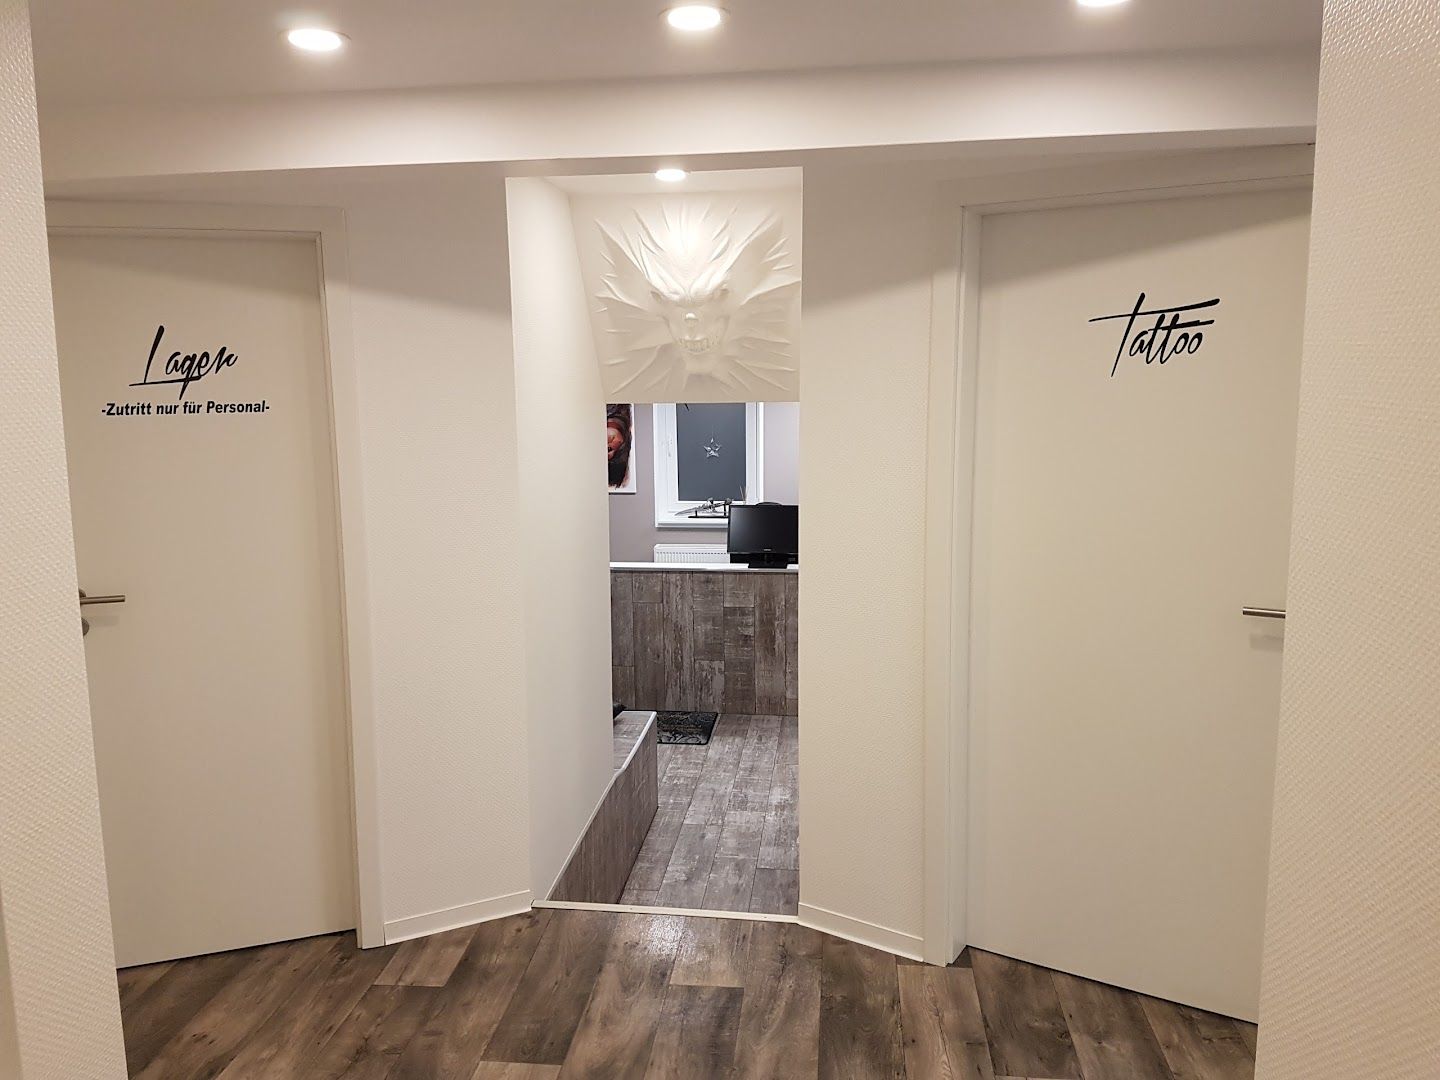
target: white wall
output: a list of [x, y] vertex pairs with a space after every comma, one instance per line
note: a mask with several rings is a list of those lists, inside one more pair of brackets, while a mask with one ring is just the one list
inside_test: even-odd
[[524, 909], [531, 902], [530, 797], [516, 388], [504, 181], [465, 167], [384, 175], [330, 173], [237, 179], [220, 191], [177, 182], [165, 195], [186, 201], [338, 206], [346, 214], [351, 295], [372, 658], [382, 912], [390, 940]]
[[372, 635], [384, 916], [389, 937], [524, 908], [529, 902], [528, 799], [519, 514], [508, 259], [503, 182], [493, 178], [435, 176], [406, 182], [297, 192], [295, 196], [343, 205], [348, 223]]
[[[411, 933], [516, 909], [528, 902], [531, 881], [528, 720], [526, 655], [516, 383], [504, 196], [500, 181], [476, 168], [233, 179], [225, 189], [174, 184], [168, 197], [342, 206], [348, 218], [373, 647], [384, 913], [390, 934]], [[948, 192], [944, 166], [906, 170], [813, 166], [806, 172], [806, 276], [801, 348], [807, 352], [801, 478], [805, 494], [801, 694], [809, 724], [801, 724], [803, 899], [816, 922], [915, 952], [922, 912], [922, 655], [926, 607], [925, 526], [932, 264], [944, 239], [940, 198], [992, 200], [1307, 171], [1307, 151], [1297, 148], [991, 177]], [[594, 495], [605, 504], [597, 395], [574, 430], [582, 441], [565, 467], [595, 461]], [[583, 675], [560, 688], [578, 695], [599, 676]], [[604, 532], [591, 549], [604, 560]]]
[[545, 179], [514, 179], [507, 182], [515, 356], [515, 413], [517, 418], [530, 776], [531, 885], [538, 897], [547, 896], [613, 775], [611, 714], [609, 528], [603, 435], [604, 397], [591, 334], [568, 197]]
[[1369, 1077], [1410, 1080], [1440, 1076], [1440, 717], [1440, 372], [1435, 355], [1440, 316], [1434, 297], [1440, 285], [1440, 191], [1434, 179], [1440, 128], [1440, 8], [1427, 0], [1327, 0], [1282, 701], [1257, 1073], [1264, 1080]]
[[922, 750], [927, 404], [930, 355], [930, 309], [939, 186], [932, 180], [909, 180], [892, 170], [824, 170], [806, 169], [804, 230], [807, 261], [802, 322], [804, 436], [799, 480], [805, 495], [801, 535], [800, 722], [801, 917], [822, 928], [850, 933], [901, 951], [919, 953], [922, 922]]
[[0, 371], [3, 375], [0, 434], [0, 668], [0, 799], [0, 898], [0, 1076], [27, 1080], [95, 1080], [126, 1075], [119, 1015], [77, 592], [42, 195], [27, 4], [21, 0], [0, 0], [0, 282]]
[[763, 479], [765, 500], [790, 504], [799, 503], [800, 406], [798, 402], [772, 402], [765, 405], [763, 412]]

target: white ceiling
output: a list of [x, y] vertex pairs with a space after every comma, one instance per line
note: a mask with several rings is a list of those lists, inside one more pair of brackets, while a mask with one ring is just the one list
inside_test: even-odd
[[691, 171], [681, 184], [658, 181], [652, 173], [604, 173], [547, 177], [551, 183], [571, 194], [589, 195], [686, 194], [789, 189], [800, 189], [803, 185], [803, 167], [777, 167], [769, 168]]
[[[700, 37], [676, 34], [660, 18], [664, 0], [318, 0], [306, 12], [282, 0], [147, 0], [46, 0], [31, 6], [41, 104], [478, 84], [644, 77], [963, 61], [1020, 57], [1126, 53], [1285, 46], [1318, 47], [1321, 0], [1139, 0], [1108, 10], [1080, 10], [1072, 0], [722, 0], [730, 16], [720, 31]], [[295, 53], [279, 37], [287, 27], [329, 24], [352, 38], [346, 51], [329, 57]]]

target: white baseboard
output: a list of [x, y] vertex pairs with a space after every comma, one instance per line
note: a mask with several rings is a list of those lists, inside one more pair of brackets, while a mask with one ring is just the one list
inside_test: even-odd
[[538, 909], [605, 911], [627, 914], [642, 914], [676, 916], [688, 918], [705, 918], [736, 921], [769, 922], [793, 924], [800, 920], [792, 915], [721, 910], [681, 908], [656, 905], [642, 905], [618, 903], [614, 904], [574, 901], [536, 900], [532, 906]]
[[923, 941], [921, 937], [843, 915], [812, 905], [800, 903], [798, 909], [799, 923], [811, 928], [913, 960], [922, 960]]
[[531, 908], [532, 894], [529, 889], [437, 911], [385, 922], [384, 939], [386, 945], [525, 912]]

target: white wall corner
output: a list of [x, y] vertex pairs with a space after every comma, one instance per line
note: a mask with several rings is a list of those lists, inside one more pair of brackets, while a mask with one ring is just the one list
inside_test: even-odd
[[[344, 207], [350, 277], [349, 304], [353, 332], [355, 433], [363, 479], [364, 558], [377, 790], [375, 818], [383, 911], [380, 927], [416, 912], [446, 911], [528, 888], [523, 649], [517, 629], [522, 610], [511, 327], [503, 181], [494, 177], [443, 177], [418, 171], [380, 183], [349, 177], [328, 177], [323, 194], [290, 182], [243, 191], [245, 200], [289, 204], [324, 201]], [[413, 365], [397, 363], [395, 357], [424, 354], [433, 379], [415, 380]]]
[[526, 697], [530, 786], [528, 817], [531, 891], [549, 891], [613, 777], [608, 493], [602, 440], [605, 404], [578, 260], [569, 197], [544, 179], [522, 178], [506, 181], [515, 377]]
[[1266, 911], [1256, 1076], [1264, 1080], [1372, 1077], [1419, 1080], [1440, 1075], [1440, 667], [1440, 378], [1434, 344], [1439, 335], [1440, 188], [1434, 177], [1440, 153], [1440, 7], [1431, 0], [1326, 0], [1290, 560], [1285, 649]]
[[978, 261], [978, 222], [955, 200], [943, 200], [937, 209], [935, 258], [931, 302], [931, 349], [928, 424], [925, 574], [925, 783], [924, 955], [928, 963], [952, 963], [965, 945], [968, 796], [967, 789], [970, 523], [973, 468], [974, 357], [965, 350], [966, 335], [974, 331], [975, 271]]

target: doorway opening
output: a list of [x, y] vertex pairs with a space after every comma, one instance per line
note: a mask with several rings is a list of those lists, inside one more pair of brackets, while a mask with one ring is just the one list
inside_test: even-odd
[[[655, 713], [658, 805], [620, 898], [622, 903], [794, 916], [798, 907], [798, 544], [798, 407], [797, 403], [644, 404], [608, 409], [607, 431], [628, 412], [632, 420], [629, 469], [610, 490], [612, 655], [618, 739], [631, 739]], [[783, 552], [777, 560], [751, 547]]]
[[[537, 905], [608, 906], [794, 920], [799, 907], [799, 400], [794, 354], [799, 315], [800, 175], [788, 169], [692, 175], [681, 190], [668, 190], [648, 176], [562, 178], [511, 183], [512, 272], [517, 308], [557, 299], [569, 313], [563, 335], [552, 316], [529, 333], [517, 323], [517, 393], [522, 433], [530, 422], [583, 429], [583, 440], [551, 434], [546, 453], [562, 438], [595, 457], [581, 481], [552, 467], [527, 473], [522, 452], [522, 483], [549, 487], [554, 497], [535, 510], [537, 544], [550, 544], [544, 570], [553, 579], [565, 564], [584, 590], [576, 609], [591, 627], [608, 618], [609, 646], [598, 632], [570, 642], [584, 654], [585, 694], [578, 708], [590, 717], [598, 649], [609, 682], [611, 739], [601, 745], [589, 718], [565, 747], [532, 707], [532, 820], [539, 831], [556, 824], [557, 837], [533, 833]], [[526, 273], [540, 242], [570, 261], [572, 284], [557, 290], [553, 274]], [[598, 798], [584, 793], [602, 753], [607, 774]], [[573, 841], [550, 882], [546, 864], [561, 840]], [[601, 409], [606, 433], [605, 489], [598, 488]], [[567, 514], [568, 544], [553, 544], [560, 506]], [[558, 696], [537, 670], [531, 684], [550, 701]], [[581, 549], [601, 544], [608, 555], [603, 566]]]

